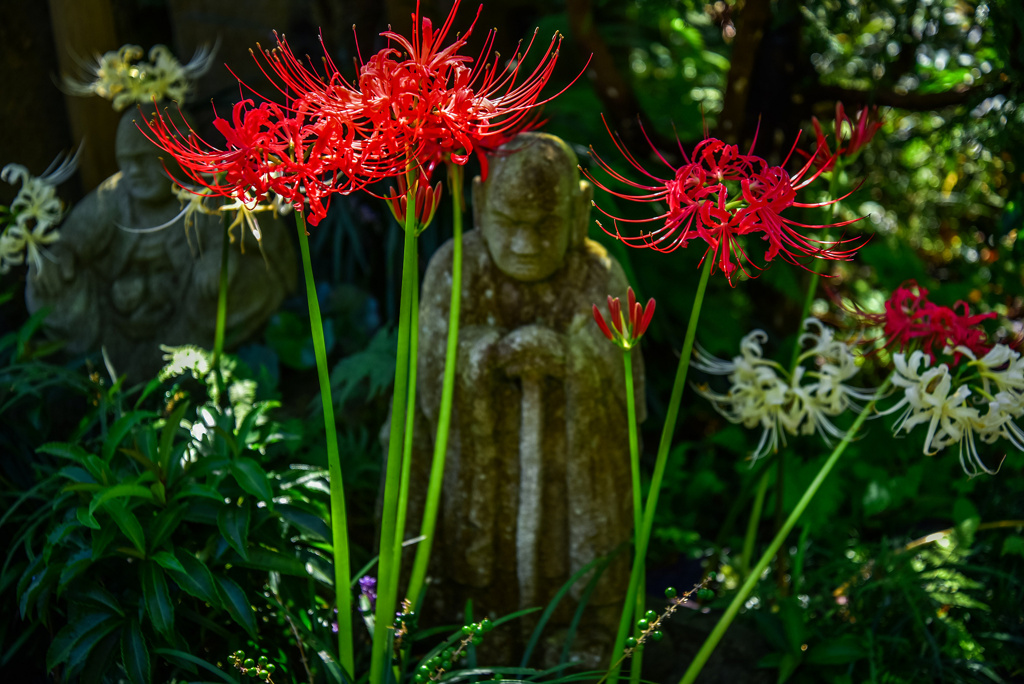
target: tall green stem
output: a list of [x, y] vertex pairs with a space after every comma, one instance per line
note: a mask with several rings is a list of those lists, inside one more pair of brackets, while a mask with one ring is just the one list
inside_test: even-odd
[[337, 611], [339, 658], [342, 668], [351, 678], [354, 674], [354, 665], [350, 581], [350, 567], [345, 500], [337, 437], [321, 315], [312, 270], [308, 239], [302, 211], [295, 211], [296, 223], [304, 274], [313, 342], [323, 410], [330, 483], [330, 507]]
[[835, 448], [805, 492], [796, 506], [761, 557], [701, 648], [680, 681], [680, 684], [692, 684], [742, 606], [759, 580], [761, 575], [809, 504], [812, 499], [867, 417], [872, 411], [878, 399], [883, 396], [890, 382], [891, 376], [883, 384], [857, 418], [842, 440]]
[[740, 576], [746, 578], [749, 573], [749, 567], [753, 552], [754, 544], [769, 480], [769, 472], [765, 471], [761, 476], [755, 496], [750, 517], [745, 535], [740, 568]]
[[427, 571], [434, 538], [444, 472], [453, 401], [453, 396], [458, 347], [458, 333], [461, 297], [463, 198], [463, 167], [455, 164], [448, 164], [449, 178], [449, 189], [453, 202], [453, 228], [452, 277], [445, 363], [439, 417], [427, 494], [421, 526], [421, 540], [417, 547], [407, 595], [414, 605], [418, 605]]
[[396, 532], [405, 427], [405, 415], [410, 367], [410, 340], [413, 291], [418, 285], [418, 270], [416, 260], [415, 203], [416, 180], [414, 172], [409, 171], [408, 178], [402, 277], [394, 389], [386, 469], [379, 551], [378, 590], [375, 614], [375, 627], [372, 646], [370, 684], [385, 684], [389, 656], [397, 595], [397, 573], [394, 543]]
[[412, 300], [410, 310], [410, 358], [408, 388], [408, 397], [406, 405], [406, 417], [399, 496], [396, 520], [396, 531], [393, 544], [396, 562], [395, 575], [395, 584], [399, 582], [410, 482], [414, 426], [415, 422], [418, 336], [418, 286], [412, 289]]
[[[638, 537], [642, 526], [642, 496], [640, 479], [639, 450], [636, 419], [635, 396], [631, 351], [627, 349], [623, 353], [626, 398], [632, 486], [634, 511], [634, 534]], [[630, 668], [630, 683], [635, 684], [639, 682], [642, 665], [642, 653], [638, 651], [633, 656]], [[641, 584], [636, 593], [636, 605], [634, 613], [634, 622], [642, 616], [644, 608], [644, 595], [643, 586], [644, 574], [641, 570], [640, 578]], [[644, 558], [635, 558], [634, 563], [644, 564]]]
[[223, 353], [226, 323], [228, 280], [229, 249], [230, 237], [228, 215], [222, 213], [222, 224], [223, 232], [218, 294], [212, 364], [214, 368], [219, 396], [217, 398], [218, 403], [225, 397], [225, 390], [221, 365], [221, 358]]
[[616, 637], [608, 678], [613, 681], [617, 678], [620, 664], [618, 660], [630, 631], [634, 606], [641, 582], [646, 554], [658, 500], [678, 415], [703, 300], [713, 260], [705, 256], [703, 266], [688, 325], [659, 445], [650, 490], [645, 508], [641, 527], [636, 540], [636, 553], [632, 569], [623, 611]]

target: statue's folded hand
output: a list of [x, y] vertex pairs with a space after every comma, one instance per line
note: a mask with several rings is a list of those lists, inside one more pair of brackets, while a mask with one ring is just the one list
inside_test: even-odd
[[541, 377], [547, 376], [559, 378], [564, 377], [566, 356], [564, 336], [547, 327], [536, 325], [527, 325], [514, 330], [503, 338], [498, 344], [496, 352], [498, 364], [508, 376], [519, 378], [526, 376]]

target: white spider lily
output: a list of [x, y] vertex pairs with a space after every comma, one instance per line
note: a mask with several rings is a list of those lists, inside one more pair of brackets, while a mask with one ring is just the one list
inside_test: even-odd
[[183, 65], [175, 58], [166, 46], [156, 45], [149, 51], [149, 61], [142, 61], [144, 51], [139, 45], [123, 45], [117, 52], [111, 51], [96, 57], [94, 64], [82, 66], [88, 75], [81, 81], [65, 75], [63, 82], [66, 92], [78, 96], [97, 95], [111, 101], [115, 110], [120, 111], [134, 104], [142, 104], [165, 99], [181, 101], [185, 98], [194, 80], [206, 72], [210, 67], [216, 47], [203, 46], [198, 49], [188, 63]]
[[696, 391], [711, 402], [714, 408], [729, 421], [750, 428], [761, 426], [763, 432], [751, 459], [756, 460], [770, 451], [777, 451], [780, 440], [785, 445], [785, 434], [820, 434], [828, 444], [833, 439], [842, 439], [846, 433], [834, 425], [828, 418], [840, 414], [848, 408], [859, 408], [854, 400], [869, 400], [874, 391], [849, 387], [845, 382], [859, 371], [850, 345], [834, 338], [833, 331], [816, 319], [808, 319], [804, 324], [805, 331], [798, 343], [809, 348], [799, 357], [799, 361], [816, 360], [817, 364], [813, 371], [798, 365], [791, 377], [776, 361], [764, 359], [762, 345], [768, 338], [762, 330], [752, 331], [741, 340], [740, 354], [729, 361], [717, 359], [698, 347], [693, 367], [711, 374], [728, 376], [731, 388], [724, 394], [715, 392], [706, 387], [697, 387]]
[[[922, 350], [916, 350], [907, 358], [903, 352], [892, 355], [896, 371], [893, 377], [893, 384], [904, 389], [904, 395], [892, 408], [880, 413], [884, 415], [903, 409], [894, 426], [894, 432], [909, 432], [918, 425], [928, 424], [922, 453], [931, 456], [954, 443], [959, 445], [961, 465], [970, 478], [982, 471], [992, 474], [998, 471], [988, 468], [981, 460], [976, 449], [975, 433], [983, 430], [985, 425], [977, 408], [968, 405], [968, 399], [973, 393], [968, 385], [960, 385], [953, 390], [953, 379], [946, 364], [929, 367], [930, 359]], [[990, 430], [997, 429], [994, 419], [990, 419]]]
[[20, 190], [9, 207], [10, 223], [0, 234], [0, 274], [7, 273], [12, 266], [21, 265], [27, 259], [40, 272], [43, 267], [43, 256], [49, 257], [43, 245], [55, 243], [59, 238], [59, 233], [54, 230], [64, 216], [64, 205], [56, 194], [56, 185], [65, 180], [76, 170], [81, 146], [74, 155], [60, 153], [41, 176], [32, 176], [26, 167], [18, 164], [7, 164], [0, 172], [0, 179], [12, 185], [20, 183]]

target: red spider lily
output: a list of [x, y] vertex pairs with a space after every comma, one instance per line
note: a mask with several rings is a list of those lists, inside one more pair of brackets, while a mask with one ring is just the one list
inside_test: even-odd
[[[441, 183], [439, 182], [432, 187], [422, 178], [417, 184], [414, 199], [416, 225], [414, 229], [417, 234], [423, 231], [431, 222], [440, 204], [441, 198]], [[401, 225], [405, 225], [406, 210], [408, 198], [408, 185], [404, 175], [399, 175], [397, 179], [397, 188], [392, 188], [392, 194], [386, 198], [389, 208], [396, 221]]]
[[[851, 240], [827, 241], [807, 237], [799, 229], [817, 229], [846, 226], [860, 219], [825, 225], [810, 225], [799, 223], [781, 214], [790, 207], [826, 207], [844, 198], [837, 198], [821, 203], [801, 203], [796, 201], [797, 192], [818, 178], [822, 171], [812, 172], [810, 161], [791, 176], [782, 166], [770, 167], [766, 161], [751, 152], [742, 155], [737, 147], [713, 138], [702, 140], [689, 156], [678, 144], [685, 163], [676, 169], [656, 150], [657, 157], [673, 172], [670, 178], [661, 178], [647, 171], [609, 129], [616, 146], [631, 166], [651, 180], [647, 183], [633, 181], [617, 172], [591, 150], [596, 163], [616, 181], [642, 191], [635, 195], [616, 191], [597, 180], [587, 171], [582, 172], [599, 187], [621, 198], [641, 202], [667, 202], [666, 212], [649, 219], [624, 219], [600, 210], [615, 221], [615, 231], [605, 231], [628, 245], [669, 252], [685, 246], [696, 236], [708, 244], [703, 257], [713, 259], [712, 269], [720, 268], [730, 281], [737, 267], [750, 277], [744, 263], [760, 269], [747, 254], [741, 241], [743, 236], [760, 233], [768, 244], [765, 261], [770, 261], [780, 254], [788, 261], [799, 265], [798, 257], [814, 257], [835, 260], [849, 260], [860, 245], [844, 249], [838, 248]], [[643, 223], [652, 221], [662, 221], [660, 228], [635, 236], [621, 236], [618, 223]]]
[[[215, 115], [214, 125], [225, 138], [225, 149], [219, 149], [204, 140], [188, 126], [183, 130], [158, 111], [142, 132], [156, 145], [173, 156], [189, 178], [197, 184], [227, 198], [241, 200], [250, 205], [263, 201], [270, 190], [301, 210], [308, 201], [311, 224], [316, 225], [325, 215], [330, 193], [348, 192], [376, 179], [366, 174], [358, 159], [351, 130], [336, 122], [319, 134], [306, 121], [301, 111], [292, 116], [288, 110], [272, 102], [263, 102], [257, 108], [251, 99], [234, 104], [231, 122]], [[333, 176], [330, 182], [323, 179]]]
[[646, 331], [655, 311], [655, 299], [650, 299], [645, 307], [638, 303], [631, 287], [627, 290], [628, 300], [626, 312], [622, 311], [619, 299], [608, 296], [608, 303], [610, 318], [613, 328], [609, 328], [596, 304], [593, 307], [593, 313], [596, 323], [607, 338], [624, 350], [628, 350], [635, 346]]
[[[499, 69], [497, 54], [488, 65], [495, 34], [490, 31], [478, 60], [459, 54], [475, 26], [476, 18], [466, 32], [445, 46], [460, 2], [455, 2], [444, 24], [436, 31], [430, 19], [421, 16], [417, 5], [410, 39], [391, 31], [380, 34], [398, 45], [383, 49], [361, 65], [355, 85], [345, 80], [328, 56], [324, 61], [324, 76], [297, 60], [284, 39], [280, 38], [277, 50], [265, 52], [269, 66], [283, 83], [282, 93], [297, 93], [297, 100], [307, 104], [315, 119], [322, 120], [338, 116], [350, 121], [365, 139], [362, 148], [365, 159], [374, 163], [377, 173], [392, 167], [392, 176], [405, 172], [410, 159], [424, 169], [443, 161], [464, 165], [475, 149], [492, 150], [535, 122], [534, 110], [551, 99], [539, 100], [540, 93], [554, 69], [561, 37], [556, 33], [536, 68], [517, 86], [522, 64], [534, 41]], [[480, 156], [486, 174], [486, 159]]]
[[[908, 281], [896, 289], [886, 302], [884, 314], [869, 315], [868, 320], [883, 326], [887, 346], [896, 345], [903, 352], [916, 340], [934, 363], [936, 357], [934, 349], [965, 347], [978, 357], [984, 356], [992, 347], [979, 323], [985, 320], [995, 318], [995, 312], [971, 315], [967, 302], [957, 301], [952, 308], [936, 305], [927, 299], [928, 290], [920, 286], [914, 281]], [[959, 361], [961, 354], [954, 351], [954, 365]]]
[[817, 118], [811, 117], [816, 137], [814, 154], [809, 154], [803, 151], [798, 151], [804, 158], [813, 159], [814, 168], [828, 171], [834, 166], [836, 158], [840, 155], [852, 157], [868, 144], [883, 124], [876, 106], [869, 109], [867, 105], [858, 111], [854, 119], [848, 117], [841, 102], [837, 102], [834, 128], [838, 147], [834, 155], [829, 148], [827, 139]]

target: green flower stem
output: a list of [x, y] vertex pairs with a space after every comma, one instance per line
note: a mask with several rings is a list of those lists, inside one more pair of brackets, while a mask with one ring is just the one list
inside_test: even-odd
[[230, 237], [228, 216], [222, 213], [222, 222], [223, 232], [218, 294], [212, 364], [214, 368], [217, 385], [217, 390], [220, 395], [217, 399], [218, 404], [225, 395], [225, 390], [221, 365], [221, 357], [223, 353], [226, 326], [229, 250]]
[[296, 223], [303, 266], [312, 335], [323, 409], [330, 482], [330, 509], [337, 609], [339, 660], [342, 668], [351, 678], [354, 673], [352, 618], [350, 583], [350, 567], [345, 499], [335, 423], [333, 402], [329, 377], [322, 321], [312, 270], [308, 239], [304, 218], [301, 211], [295, 211]]
[[680, 681], [680, 684], [692, 684], [742, 606], [756, 585], [762, 574], [785, 540], [836, 463], [879, 399], [883, 396], [891, 381], [891, 376], [882, 385], [871, 400], [857, 418], [842, 440], [832, 452], [787, 519], [755, 566], [710, 634]]
[[[408, 390], [408, 398], [406, 406], [406, 417], [398, 507], [396, 519], [396, 531], [393, 544], [396, 563], [395, 578], [396, 586], [399, 582], [400, 570], [409, 492], [414, 426], [415, 421], [418, 335], [418, 287], [413, 287], [410, 311], [410, 356]], [[418, 243], [414, 241], [414, 247], [418, 247]]]
[[634, 534], [639, 535], [642, 525], [642, 508], [643, 504], [640, 477], [639, 452], [636, 418], [635, 397], [631, 350], [627, 349], [623, 353], [625, 385], [631, 470], [633, 499], [634, 525]]
[[753, 554], [754, 544], [760, 520], [764, 500], [767, 490], [769, 479], [769, 474], [766, 470], [761, 476], [755, 496], [744, 540], [740, 569], [740, 576], [744, 578], [748, 577], [750, 562]]
[[633, 623], [632, 616], [643, 574], [643, 560], [646, 555], [661, 486], [673, 437], [696, 333], [697, 326], [713, 260], [705, 257], [703, 266], [688, 325], [660, 440], [652, 480], [641, 527], [636, 540], [636, 553], [630, 577], [624, 608], [616, 637], [608, 679], [616, 681], [620, 665], [617, 661], [622, 652]]
[[[623, 353], [625, 385], [629, 442], [634, 516], [634, 534], [638, 536], [642, 526], [642, 508], [643, 504], [640, 478], [639, 451], [636, 416], [634, 384], [631, 349], [626, 349]], [[630, 683], [635, 684], [639, 683], [642, 664], [642, 653], [638, 650], [633, 657], [630, 668]], [[643, 583], [636, 592], [636, 605], [634, 613], [634, 622], [643, 616], [644, 608], [644, 598]], [[644, 558], [636, 558], [633, 563], [644, 563]], [[642, 569], [640, 576], [642, 583], [645, 575]]]
[[404, 449], [405, 414], [410, 366], [410, 340], [413, 291], [418, 286], [418, 270], [416, 260], [415, 203], [416, 180], [414, 172], [409, 171], [408, 178], [402, 277], [394, 389], [384, 489], [377, 583], [378, 591], [375, 614], [375, 626], [372, 646], [370, 684], [384, 684], [387, 680], [387, 665], [393, 631], [391, 627], [396, 612], [398, 572], [396, 566], [394, 543], [396, 532], [402, 456]]
[[458, 333], [461, 297], [463, 200], [463, 166], [448, 163], [449, 187], [453, 202], [453, 226], [452, 279], [445, 364], [437, 431], [429, 481], [420, 534], [422, 539], [417, 546], [415, 559], [407, 592], [407, 596], [417, 607], [420, 601], [435, 533], [445, 464], [453, 401], [453, 396], [458, 347]]

